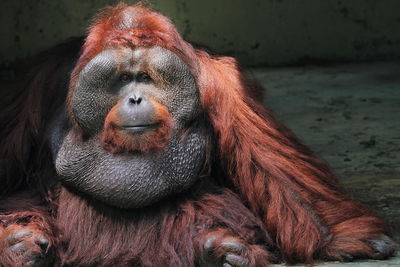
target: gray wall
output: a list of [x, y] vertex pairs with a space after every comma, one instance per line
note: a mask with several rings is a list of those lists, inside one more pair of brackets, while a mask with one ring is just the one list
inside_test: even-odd
[[[149, 0], [155, 8], [173, 19], [182, 35], [188, 40], [208, 47], [217, 53], [237, 56], [242, 63], [249, 65], [279, 65], [296, 63], [308, 58], [323, 60], [362, 60], [400, 58], [400, 0], [212, 0]], [[9, 62], [32, 55], [70, 36], [78, 36], [84, 34], [92, 16], [100, 8], [118, 2], [110, 0], [44, 0], [38, 1], [28, 0], [3, 0], [0, 5], [1, 40], [0, 47], [0, 63]], [[125, 1], [130, 4], [136, 1]]]

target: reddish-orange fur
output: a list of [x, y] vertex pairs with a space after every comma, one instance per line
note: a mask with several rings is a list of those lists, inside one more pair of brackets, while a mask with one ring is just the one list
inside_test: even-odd
[[[121, 211], [110, 211], [103, 207], [92, 205], [86, 200], [64, 190], [58, 199], [60, 206], [57, 215], [42, 210], [43, 220], [49, 222], [45, 229], [52, 229], [55, 220], [64, 232], [61, 240], [68, 245], [66, 251], [61, 252], [63, 261], [84, 265], [97, 264], [155, 264], [161, 266], [192, 266], [201, 248], [201, 239], [212, 230], [232, 233], [237, 239], [256, 246], [255, 250], [264, 257], [260, 262], [265, 263], [281, 259], [287, 263], [306, 262], [329, 259], [344, 260], [343, 255], [348, 253], [364, 257], [374, 257], [374, 251], [365, 241], [372, 238], [377, 238], [386, 231], [384, 223], [372, 215], [367, 209], [343, 194], [334, 175], [326, 163], [319, 159], [286, 128], [277, 121], [269, 111], [251, 97], [256, 91], [239, 71], [235, 60], [228, 57], [215, 57], [195, 49], [181, 38], [171, 22], [166, 18], [140, 5], [133, 7], [121, 5], [103, 12], [93, 25], [72, 75], [67, 100], [67, 108], [72, 122], [74, 120], [70, 105], [78, 74], [92, 58], [107, 47], [122, 46], [132, 48], [157, 45], [170, 50], [182, 58], [196, 77], [200, 92], [202, 108], [210, 119], [216, 140], [217, 154], [214, 172], [203, 180], [218, 180], [226, 187], [216, 193], [206, 186], [195, 194], [191, 192], [165, 201], [158, 206], [138, 211], [134, 215]], [[39, 207], [53, 202], [52, 192], [58, 191], [41, 181], [55, 176], [48, 155], [38, 146], [31, 145], [38, 150], [36, 157], [46, 155], [49, 163], [38, 163], [32, 160], [21, 144], [43, 144], [47, 122], [43, 117], [45, 113], [21, 111], [17, 108], [24, 102], [29, 108], [41, 106], [41, 101], [50, 95], [44, 82], [38, 81], [22, 100], [17, 102], [11, 113], [16, 114], [23, 123], [11, 124], [1, 147], [2, 158], [15, 159], [1, 180], [6, 182], [5, 194], [11, 194], [18, 188], [35, 188], [29, 175], [21, 175], [21, 168], [30, 167], [25, 173], [34, 174], [37, 187], [47, 202], [33, 205]], [[107, 148], [113, 152], [128, 149], [143, 149], [129, 138], [119, 135], [109, 126], [118, 119], [113, 109], [107, 118], [103, 141], [111, 140], [115, 147]], [[123, 22], [124, 13], [134, 15], [134, 25], [126, 28]], [[17, 216], [16, 208], [2, 204], [0, 212]], [[260, 226], [252, 214], [259, 217], [271, 238], [261, 228], [256, 233], [249, 230]], [[17, 205], [25, 215], [34, 214], [19, 201]], [[168, 121], [166, 113], [158, 114], [164, 121]], [[51, 74], [50, 68], [40, 75]], [[26, 197], [25, 202], [31, 202], [33, 197]], [[280, 255], [274, 248], [275, 244], [280, 249]], [[57, 93], [59, 99], [63, 98], [63, 93]], [[60, 238], [54, 235], [53, 243]], [[224, 225], [223, 229], [218, 230], [220, 225]]]
[[144, 132], [145, 133], [130, 134], [117, 127], [121, 124], [118, 114], [119, 104], [115, 105], [108, 114], [105, 120], [104, 129], [101, 138], [102, 146], [107, 150], [113, 153], [117, 153], [135, 151], [147, 152], [151, 150], [157, 150], [163, 148], [168, 142], [170, 135], [172, 123], [172, 118], [166, 107], [151, 99], [148, 100], [155, 106], [155, 114], [152, 121], [157, 122], [158, 126], [154, 129]]
[[[271, 114], [246, 95], [241, 73], [238, 71], [236, 62], [231, 58], [224, 57], [214, 58], [203, 52], [198, 52], [203, 72], [199, 79], [203, 106], [208, 109], [215, 129], [219, 137], [219, 149], [224, 165], [236, 187], [251, 209], [263, 218], [269, 232], [274, 235], [287, 262], [312, 262], [314, 257], [331, 258], [340, 258], [339, 254], [342, 249], [356, 251], [358, 255], [372, 255], [373, 251], [361, 241], [376, 237], [385, 230], [384, 222], [371, 215], [369, 211], [343, 194], [340, 189], [336, 179], [326, 163], [317, 158], [288, 130], [274, 119]], [[337, 230], [350, 231], [358, 228], [357, 234], [350, 235]], [[345, 237], [348, 242], [339, 242]]]
[[[65, 263], [74, 263], [83, 266], [161, 266], [194, 267], [204, 244], [205, 233], [216, 225], [223, 226], [230, 229], [231, 234], [247, 243], [252, 244], [249, 249], [260, 253], [249, 258], [255, 263], [249, 266], [263, 266], [259, 263], [276, 262], [277, 256], [268, 252], [271, 241], [265, 231], [261, 226], [261, 221], [252, 216], [234, 193], [227, 189], [218, 189], [211, 185], [200, 182], [184, 195], [167, 199], [154, 206], [132, 211], [121, 211], [108, 207], [90, 204], [90, 201], [77, 197], [64, 189], [61, 193], [61, 201], [58, 213], [61, 229], [64, 233], [62, 241], [68, 244], [68, 249], [62, 253], [61, 257]], [[256, 265], [257, 256], [261, 258]]]

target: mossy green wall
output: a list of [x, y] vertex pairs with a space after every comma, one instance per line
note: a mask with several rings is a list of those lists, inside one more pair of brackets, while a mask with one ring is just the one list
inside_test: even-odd
[[[159, 11], [172, 18], [181, 33], [188, 40], [206, 46], [218, 53], [236, 56], [243, 63], [249, 65], [278, 65], [295, 63], [308, 58], [327, 60], [360, 60], [400, 58], [400, 0], [394, 0], [212, 0], [151, 0], [152, 5]], [[91, 18], [99, 8], [119, 2], [110, 0], [42, 0], [38, 1], [14, 0], [3, 0], [0, 5], [1, 40], [0, 47], [0, 62], [7, 62], [32, 55], [68, 37], [82, 35], [89, 24]], [[130, 4], [136, 1], [125, 1]]]

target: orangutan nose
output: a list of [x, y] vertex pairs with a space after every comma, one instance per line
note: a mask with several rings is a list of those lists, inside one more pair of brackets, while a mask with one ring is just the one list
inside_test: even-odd
[[119, 111], [120, 126], [129, 129], [137, 130], [140, 129], [146, 129], [150, 126], [154, 126], [154, 120], [155, 107], [151, 101], [146, 97], [141, 95], [135, 94], [129, 94], [124, 100], [122, 105], [120, 106]]
[[135, 96], [129, 97], [129, 100], [128, 100], [130, 104], [135, 105], [139, 105], [142, 101], [142, 97], [134, 95]]

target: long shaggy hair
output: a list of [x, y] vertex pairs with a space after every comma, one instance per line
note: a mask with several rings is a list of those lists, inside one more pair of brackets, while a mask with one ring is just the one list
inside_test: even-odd
[[[243, 76], [234, 58], [214, 56], [194, 48], [182, 39], [169, 19], [139, 4], [131, 7], [122, 4], [103, 11], [93, 23], [76, 63], [72, 60], [80, 43], [59, 47], [56, 55], [46, 59], [24, 93], [20, 95], [6, 111], [1, 114], [0, 163], [0, 193], [4, 198], [23, 189], [29, 192], [11, 207], [8, 200], [0, 202], [1, 220], [13, 222], [19, 218], [37, 218], [39, 213], [47, 223], [42, 225], [58, 248], [58, 257], [65, 263], [85, 265], [145, 265], [194, 266], [195, 248], [199, 246], [200, 230], [223, 227], [231, 229], [233, 235], [255, 245], [249, 264], [272, 262], [282, 260], [288, 263], [304, 262], [312, 263], [314, 259], [327, 259], [345, 260], [344, 255], [349, 254], [372, 258], [376, 253], [366, 240], [376, 238], [386, 231], [385, 224], [360, 204], [351, 200], [343, 193], [333, 173], [324, 161], [318, 158], [253, 97], [260, 90]], [[211, 124], [216, 153], [211, 160], [212, 172], [201, 180], [217, 180], [223, 187], [217, 190], [212, 186], [200, 186], [198, 191], [163, 201], [159, 206], [141, 209], [134, 212], [114, 211], [77, 196], [66, 189], [59, 190], [47, 140], [50, 118], [66, 102], [66, 109], [75, 131], [80, 135], [71, 110], [71, 90], [67, 91], [67, 82], [72, 64], [76, 64], [70, 76], [69, 88], [74, 88], [79, 74], [88, 62], [107, 47], [120, 46], [132, 48], [155, 46], [160, 46], [178, 55], [190, 68], [197, 81], [200, 92], [201, 106]], [[111, 142], [123, 142], [122, 138]]]

